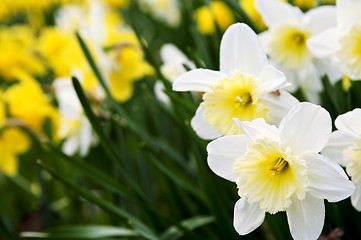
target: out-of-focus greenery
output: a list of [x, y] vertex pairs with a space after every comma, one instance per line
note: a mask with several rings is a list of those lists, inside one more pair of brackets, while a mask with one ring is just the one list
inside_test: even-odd
[[[152, 69], [128, 81], [132, 89], [127, 98], [118, 98], [111, 89], [91, 42], [80, 34], [70, 33], [70, 38], [60, 39], [54, 47], [57, 51], [46, 55], [44, 35], [46, 30], [58, 31], [55, 19], [56, 12], [71, 1], [17, 1], [0, 1], [0, 167], [2, 171], [0, 178], [0, 239], [16, 239], [20, 237], [54, 239], [238, 239], [291, 239], [285, 214], [267, 215], [265, 223], [259, 228], [246, 236], [238, 236], [232, 225], [234, 203], [238, 198], [234, 184], [218, 177], [207, 166], [206, 141], [199, 138], [191, 128], [190, 121], [200, 101], [200, 95], [172, 92], [170, 83], [160, 71], [161, 61], [159, 50], [164, 43], [172, 43], [180, 49], [199, 67], [218, 69], [220, 39], [227, 26], [214, 24], [213, 31], [202, 34], [197, 21], [197, 11], [203, 7], [210, 8], [214, 4], [207, 0], [177, 1], [180, 20], [178, 24], [167, 24], [167, 20], [157, 16], [152, 10], [158, 6], [146, 6], [140, 1], [104, 1], [122, 20], [124, 28], [130, 28], [136, 39], [133, 44], [138, 45], [140, 59], [144, 58]], [[74, 61], [84, 69], [84, 76], [94, 82], [105, 94], [100, 101], [91, 94], [91, 86], [79, 82], [79, 77], [74, 75], [72, 82], [74, 88], [98, 141], [85, 156], [63, 154], [62, 147], [64, 140], [56, 133], [60, 123], [57, 100], [51, 85], [56, 77], [72, 76], [71, 71], [60, 73]], [[334, 86], [324, 77], [321, 105], [329, 111], [334, 120], [337, 116], [361, 105], [361, 82], [353, 82], [347, 91], [339, 80]], [[344, 229], [344, 239], [361, 239], [361, 217], [347, 199], [339, 203], [326, 203], [326, 217], [323, 234], [327, 235], [336, 228]], [[235, 0], [224, 0], [225, 7], [234, 15], [233, 21], [245, 22], [258, 32], [264, 28], [242, 4]], [[170, 99], [169, 104], [159, 100], [154, 91], [154, 83], [161, 80], [165, 87], [164, 91]], [[13, 127], [22, 135], [6, 147], [5, 132]], [[17, 170], [7, 171], [5, 166], [11, 158], [19, 164]], [[89, 8], [85, 1], [76, 1], [80, 7]], [[304, 101], [304, 94], [300, 91], [294, 95]], [[16, 146], [25, 145], [11, 152], [10, 146]], [[29, 142], [21, 143], [20, 137], [26, 137]], [[106, 51], [112, 51], [112, 46], [103, 46]], [[132, 71], [132, 66], [125, 67], [122, 71]], [[64, 46], [69, 41], [70, 48]]]

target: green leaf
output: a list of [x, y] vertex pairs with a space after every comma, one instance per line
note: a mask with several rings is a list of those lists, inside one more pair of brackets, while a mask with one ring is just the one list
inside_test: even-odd
[[121, 227], [106, 226], [90, 225], [80, 225], [78, 226], [64, 226], [52, 229], [43, 233], [39, 232], [23, 232], [19, 235], [22, 237], [34, 238], [47, 239], [102, 239], [112, 237], [135, 237], [140, 235], [135, 231], [127, 228]]
[[[198, 216], [182, 221], [181, 220], [180, 226], [184, 228], [184, 229], [188, 231], [192, 231], [195, 229], [211, 223], [215, 221], [214, 217], [212, 216]], [[183, 230], [176, 226], [170, 226], [161, 236], [162, 239], [167, 240], [175, 240], [181, 238], [184, 234], [184, 230]]]
[[52, 176], [77, 193], [84, 198], [94, 203], [104, 210], [114, 215], [122, 218], [128, 220], [128, 224], [132, 226], [140, 235], [146, 239], [153, 240], [157, 240], [160, 238], [150, 228], [135, 217], [131, 214], [125, 210], [116, 206], [110, 202], [105, 200], [102, 198], [95, 195], [86, 189], [81, 187], [78, 185], [59, 175], [55, 170], [50, 167], [45, 165], [41, 160], [38, 160], [38, 164], [44, 169], [49, 172]]

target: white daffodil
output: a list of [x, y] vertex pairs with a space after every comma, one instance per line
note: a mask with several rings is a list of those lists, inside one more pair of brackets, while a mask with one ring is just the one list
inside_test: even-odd
[[63, 150], [65, 154], [72, 155], [79, 151], [80, 156], [85, 156], [88, 152], [92, 144], [96, 142], [95, 136], [93, 134], [91, 126], [89, 121], [83, 112], [81, 104], [71, 83], [70, 78], [60, 78], [55, 80], [53, 84], [55, 90], [55, 94], [57, 98], [59, 105], [60, 115], [61, 113], [60, 125], [58, 133], [60, 138], [65, 139], [63, 146]]
[[173, 27], [177, 27], [179, 24], [181, 20], [181, 15], [180, 8], [178, 2], [178, 0], [138, 0], [139, 3], [142, 10], [150, 13], [156, 18], [164, 22], [170, 26]]
[[[173, 44], [167, 43], [162, 46], [160, 50], [160, 56], [163, 63], [160, 69], [162, 73], [166, 78], [172, 82], [178, 77], [185, 73], [186, 71], [184, 64], [188, 66], [189, 68], [194, 69], [195, 67], [194, 63], [188, 59], [186, 55], [182, 52]], [[167, 95], [163, 92], [164, 86], [161, 81], [156, 81], [154, 88], [156, 96], [163, 102], [168, 103], [169, 99]]]
[[346, 167], [346, 170], [356, 187], [355, 191], [351, 197], [351, 201], [354, 207], [359, 211], [361, 211], [361, 142], [361, 109], [357, 109], [346, 113], [337, 117], [335, 121], [335, 124], [338, 130], [334, 131], [331, 135], [330, 141], [321, 153], [326, 156], [338, 162], [342, 166]]
[[191, 122], [192, 127], [201, 138], [208, 139], [213, 139], [223, 135], [236, 134], [242, 134], [241, 129], [237, 127], [232, 118], [236, 117], [242, 121], [250, 121], [257, 118], [263, 118], [268, 122], [274, 124], [278, 124], [292, 106], [299, 102], [295, 98], [285, 91], [281, 90], [290, 85], [286, 80], [282, 72], [269, 65], [267, 57], [260, 44], [257, 35], [246, 24], [237, 23], [230, 26], [226, 31], [222, 39], [220, 49], [220, 71], [204, 69], [195, 69], [188, 72], [177, 78], [173, 84], [174, 91], [193, 91], [206, 92], [203, 96], [203, 101], [198, 108]]
[[284, 72], [288, 80], [292, 83], [292, 87], [287, 90], [295, 91], [299, 86], [310, 101], [318, 103], [319, 99], [318, 94], [322, 89], [321, 76], [327, 74], [332, 82], [334, 82], [342, 77], [341, 73], [331, 66], [328, 59], [315, 58], [309, 49], [306, 43], [307, 39], [335, 25], [336, 23], [336, 10], [334, 6], [323, 6], [315, 8], [305, 13], [303, 13], [300, 9], [289, 4], [278, 0], [257, 0], [255, 5], [269, 29], [260, 34], [260, 40], [271, 60], [277, 68]]
[[57, 26], [64, 32], [73, 34], [75, 32], [81, 29], [85, 24], [86, 11], [81, 7], [76, 5], [66, 5], [57, 10], [55, 17], [55, 21]]
[[331, 118], [326, 110], [310, 103], [300, 103], [289, 111], [278, 127], [268, 124], [262, 119], [257, 119], [251, 122], [240, 122], [237, 118], [235, 121], [245, 134], [239, 135], [224, 136], [213, 141], [207, 146], [209, 167], [218, 175], [237, 184], [240, 200], [235, 204], [234, 213], [234, 227], [241, 236], [247, 234], [259, 227], [264, 220], [266, 212], [273, 214], [282, 211], [286, 211], [288, 221], [291, 234], [294, 239], [305, 240], [317, 239], [323, 228], [325, 212], [324, 199], [335, 202], [345, 199], [353, 193], [355, 187], [338, 164], [319, 153], [328, 141], [331, 130]]
[[352, 80], [361, 80], [361, 17], [360, 13], [361, 9], [361, 1], [357, 0], [337, 0], [336, 4], [337, 14], [337, 26], [335, 25], [331, 28], [319, 34], [308, 39], [307, 44], [312, 53], [316, 56], [324, 58], [330, 58], [334, 65], [341, 70], [344, 74], [349, 76]]

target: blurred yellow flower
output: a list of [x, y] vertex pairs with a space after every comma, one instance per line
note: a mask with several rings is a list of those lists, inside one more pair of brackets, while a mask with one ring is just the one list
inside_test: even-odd
[[74, 34], [68, 33], [63, 32], [56, 28], [47, 28], [43, 30], [43, 31], [39, 40], [37, 49], [47, 62], [54, 72], [55, 78], [64, 77], [68, 77], [74, 75], [78, 76], [80, 73], [82, 76], [82, 85], [86, 91], [94, 91], [98, 84], [98, 83], [92, 71], [89, 66], [87, 61]]
[[133, 82], [147, 75], [152, 75], [154, 72], [153, 68], [144, 60], [144, 55], [142, 51], [139, 43], [134, 33], [128, 30], [123, 31], [113, 32], [112, 33], [107, 41], [110, 46], [119, 45], [115, 48], [109, 52], [109, 56], [112, 61], [112, 67], [109, 75], [110, 89], [115, 99], [122, 102], [127, 100], [131, 97], [133, 90]]
[[203, 34], [212, 34], [215, 30], [214, 21], [222, 31], [225, 31], [231, 24], [235, 22], [234, 16], [231, 10], [227, 6], [226, 4], [221, 1], [211, 1], [210, 4], [210, 8], [207, 6], [203, 6], [195, 10], [195, 16], [197, 24], [199, 31]]
[[298, 6], [298, 7], [306, 9], [310, 9], [316, 7], [318, 1], [316, 0], [294, 0], [294, 5]]
[[5, 93], [5, 99], [8, 105], [10, 116], [21, 119], [25, 123], [35, 131], [39, 133], [42, 132], [42, 127], [46, 120], [50, 119], [54, 128], [56, 129], [58, 125], [58, 120], [59, 116], [58, 112], [54, 106], [52, 106], [49, 100], [42, 90], [38, 82], [29, 75], [23, 72], [18, 72], [17, 77], [19, 83], [12, 85]]
[[19, 129], [14, 127], [9, 127], [11, 128], [6, 128], [0, 131], [0, 152], [2, 157], [0, 159], [0, 168], [2, 172], [8, 175], [16, 175], [18, 168], [18, 162], [17, 155], [25, 152], [29, 149], [30, 145], [30, 141], [28, 137]]
[[6, 80], [10, 81], [14, 80], [14, 73], [20, 70], [24, 71], [32, 75], [41, 75], [45, 73], [45, 68], [41, 61], [34, 53], [33, 46], [35, 42], [35, 38], [34, 33], [28, 26], [22, 25], [17, 25], [10, 27], [0, 27], [0, 76]]
[[102, 0], [111, 7], [115, 7], [122, 8], [127, 7], [129, 3], [129, 0]]
[[254, 4], [255, 0], [239, 0], [239, 3], [242, 8], [248, 16], [255, 24], [262, 29], [265, 29], [266, 27], [266, 26], [261, 16], [257, 10], [256, 9]]

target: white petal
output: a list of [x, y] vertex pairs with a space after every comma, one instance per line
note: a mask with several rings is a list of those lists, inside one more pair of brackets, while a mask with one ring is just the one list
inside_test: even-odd
[[331, 133], [330, 139], [325, 148], [323, 148], [322, 153], [325, 156], [335, 161], [342, 166], [346, 167], [346, 162], [343, 158], [343, 152], [344, 150], [352, 145], [355, 138], [353, 136], [341, 131], [335, 131]]
[[337, 0], [337, 16], [338, 26], [341, 28], [345, 28], [349, 27], [357, 22], [361, 19], [360, 11], [361, 7], [361, 1], [357, 0]]
[[268, 62], [267, 56], [261, 46], [257, 36], [251, 28], [245, 24], [241, 23], [237, 23], [232, 25], [228, 28], [224, 34], [221, 42], [220, 51], [220, 68], [221, 72], [225, 73], [231, 76], [233, 72], [238, 71], [242, 73], [257, 76], [263, 68]]
[[296, 240], [317, 239], [321, 234], [324, 223], [325, 212], [324, 201], [323, 199], [318, 199], [308, 194], [303, 201], [293, 201], [290, 207], [286, 212], [289, 225], [292, 237]]
[[205, 69], [195, 69], [190, 71], [189, 71], [177, 78], [175, 80], [173, 84], [173, 90], [176, 91], [194, 91], [207, 92], [211, 89], [209, 85], [213, 83], [219, 79], [226, 77], [226, 75], [216, 71]]
[[259, 86], [257, 89], [257, 93], [260, 96], [274, 91], [283, 89], [291, 85], [286, 79], [286, 78], [283, 73], [272, 66], [270, 65], [266, 65], [262, 70], [258, 77], [256, 77], [260, 80]]
[[278, 142], [279, 140], [278, 130], [276, 126], [271, 125], [267, 124], [263, 118], [259, 118], [254, 120], [250, 122], [241, 122], [239, 119], [235, 118], [233, 120], [235, 121], [238, 126], [239, 126], [250, 141], [253, 142], [260, 138], [267, 138], [272, 140]]
[[335, 202], [340, 201], [348, 197], [354, 192], [355, 188], [354, 184], [350, 181], [348, 177], [344, 171], [335, 161], [331, 160], [326, 157], [319, 154], [306, 154], [301, 157], [306, 161], [307, 165], [308, 173], [308, 177], [310, 182], [309, 189], [309, 193], [315, 197], [322, 199], [326, 199], [330, 202]]
[[322, 107], [309, 103], [303, 102], [305, 103], [300, 103], [290, 110], [290, 111], [281, 122], [279, 127], [280, 133], [281, 146], [286, 149], [288, 147], [291, 149], [293, 154], [298, 155], [305, 153], [316, 153], [320, 152], [327, 142], [332, 129], [331, 118], [328, 112]]
[[208, 159], [207, 158], [208, 164], [212, 171], [218, 175], [230, 181], [236, 182], [237, 176], [233, 170], [233, 164], [235, 160], [243, 155], [246, 150], [247, 146], [247, 140], [246, 136], [242, 135], [230, 135], [228, 136], [224, 136], [217, 139], [213, 141], [207, 145]]
[[361, 211], [361, 185], [357, 185], [355, 191], [351, 197], [351, 201], [353, 206], [359, 211]]
[[298, 104], [299, 102], [296, 98], [287, 92], [285, 91], [279, 91], [279, 96], [275, 93], [267, 94], [261, 97], [260, 99], [261, 103], [265, 105], [265, 107], [269, 109], [269, 115], [268, 113], [269, 121], [267, 121], [271, 124], [278, 126], [282, 119], [284, 118], [291, 108]]
[[88, 119], [84, 116], [82, 119], [82, 124], [80, 132], [80, 156], [85, 156], [88, 152], [92, 142], [92, 128], [90, 123]]
[[72, 155], [78, 150], [79, 146], [79, 141], [77, 137], [78, 136], [72, 136], [67, 138], [62, 147], [63, 152], [68, 155]]
[[265, 22], [268, 27], [271, 27], [283, 22], [291, 20], [300, 20], [303, 15], [302, 11], [300, 9], [289, 4], [284, 2], [273, 0], [259, 0], [255, 2], [255, 4], [256, 8], [262, 17], [263, 21]]
[[315, 58], [313, 61], [314, 65], [318, 72], [318, 75], [321, 76], [327, 74], [328, 77], [331, 83], [333, 84], [335, 83], [342, 78], [343, 75], [342, 72], [332, 65], [330, 61], [325, 59], [323, 59]]
[[243, 197], [236, 202], [234, 210], [234, 226], [237, 232], [241, 235], [245, 235], [251, 232], [257, 228], [263, 223], [265, 216], [265, 211], [261, 209], [260, 208], [258, 203], [257, 202], [249, 204], [246, 199]]
[[354, 109], [354, 110], [341, 115], [336, 118], [335, 123], [336, 126], [338, 130], [343, 131], [349, 134], [354, 136], [358, 136], [361, 135], [361, 123], [360, 125], [361, 119], [361, 109]]
[[205, 109], [203, 107], [199, 106], [194, 116], [191, 121], [191, 125], [193, 129], [197, 134], [200, 137], [204, 139], [214, 139], [221, 136], [223, 135], [220, 133], [212, 127], [211, 123], [208, 122], [204, 117], [204, 113]]
[[314, 36], [310, 37], [307, 41], [307, 46], [314, 56], [321, 58], [325, 58], [329, 57], [333, 55], [337, 49], [340, 36], [338, 28], [330, 28]]
[[316, 8], [312, 9], [305, 13], [304, 19], [305, 19], [306, 28], [311, 30], [311, 33], [314, 34], [319, 33], [329, 28], [335, 27], [337, 26], [336, 13], [336, 8], [337, 7], [328, 5], [329, 6], [320, 6]]

